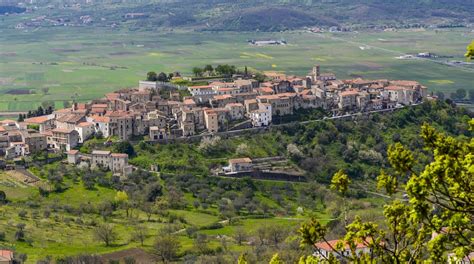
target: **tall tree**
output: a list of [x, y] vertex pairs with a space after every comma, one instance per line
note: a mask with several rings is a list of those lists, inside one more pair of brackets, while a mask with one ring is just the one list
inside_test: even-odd
[[192, 71], [195, 76], [195, 77], [199, 77], [202, 76], [203, 72], [203, 69], [202, 69], [198, 67], [194, 67], [192, 70]]
[[178, 253], [181, 248], [181, 245], [178, 239], [173, 236], [169, 234], [160, 234], [157, 238], [154, 244], [153, 248], [153, 252], [159, 259], [165, 263], [168, 263], [177, 257]]
[[158, 77], [157, 73], [153, 71], [151, 71], [147, 73], [147, 81], [157, 81], [157, 77]]
[[163, 82], [167, 82], [168, 81], [168, 77], [166, 73], [162, 72], [160, 72], [157, 77], [157, 81]]
[[[460, 258], [465, 258], [474, 248], [473, 234], [474, 230], [473, 222], [474, 214], [474, 183], [473, 179], [474, 157], [474, 141], [471, 136], [468, 140], [455, 138], [438, 132], [432, 127], [426, 124], [421, 128], [421, 135], [426, 149], [434, 159], [422, 169], [416, 165], [422, 162], [416, 160], [412, 152], [399, 143], [390, 147], [388, 151], [388, 159], [393, 169], [392, 175], [382, 170], [377, 180], [377, 187], [383, 190], [392, 197], [391, 202], [384, 207], [384, 215], [386, 228], [382, 228], [373, 222], [364, 222], [358, 217], [351, 223], [346, 226], [346, 234], [339, 244], [333, 246], [328, 243], [336, 255], [325, 259], [329, 261], [334, 261], [336, 256], [349, 262], [376, 261], [387, 263], [416, 263], [429, 259], [435, 263], [447, 261], [448, 252]], [[303, 224], [299, 231], [302, 238], [302, 244], [314, 247], [315, 243], [323, 241], [327, 242], [326, 237], [327, 228], [313, 218], [310, 222]], [[340, 191], [346, 191], [348, 183], [345, 176], [338, 172], [333, 181], [335, 188]], [[359, 243], [363, 243], [372, 250], [370, 254], [355, 254], [355, 246]], [[408, 196], [408, 201], [404, 202], [398, 198], [405, 192]], [[352, 254], [343, 254], [343, 248], [348, 245]], [[303, 263], [311, 263], [312, 257], [302, 257]], [[469, 122], [470, 130], [474, 131], [474, 119]]]
[[106, 246], [110, 246], [113, 243], [118, 239], [118, 235], [115, 231], [113, 226], [109, 224], [102, 224], [97, 226], [94, 230], [94, 237], [99, 241], [104, 242]]

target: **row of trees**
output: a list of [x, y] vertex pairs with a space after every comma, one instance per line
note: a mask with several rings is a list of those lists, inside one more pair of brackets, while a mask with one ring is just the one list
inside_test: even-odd
[[[238, 72], [236, 66], [232, 65], [225, 64], [223, 65], [219, 65], [215, 67], [211, 65], [207, 65], [202, 68], [198, 67], [194, 67], [192, 70], [193, 74], [197, 77], [201, 77], [205, 75], [210, 76], [223, 75], [228, 76], [234, 74]], [[245, 68], [245, 72], [247, 72], [247, 68]]]
[[50, 105], [45, 108], [44, 108], [41, 106], [38, 107], [37, 110], [28, 111], [28, 113], [26, 114], [19, 114], [18, 121], [23, 123], [24, 119], [39, 116], [52, 114], [54, 110], [53, 106]]
[[[454, 92], [450, 93], [449, 97], [453, 100], [462, 100], [466, 99], [466, 95], [468, 98], [469, 101], [474, 102], [474, 90], [469, 90], [468, 93], [465, 89], [459, 88], [461, 89], [458, 89]], [[444, 93], [440, 91], [439, 91], [434, 94], [441, 100], [447, 99]]]
[[156, 81], [161, 82], [166, 82], [170, 81], [173, 77], [178, 77], [181, 75], [177, 72], [173, 73], [169, 73], [167, 74], [163, 72], [157, 73], [153, 71], [151, 71], [147, 73], [147, 81], [151, 81], [156, 82]]

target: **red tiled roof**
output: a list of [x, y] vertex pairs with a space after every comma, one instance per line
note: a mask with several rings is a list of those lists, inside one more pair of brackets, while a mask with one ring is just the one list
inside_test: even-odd
[[75, 155], [79, 153], [79, 150], [73, 150], [75, 149], [68, 151], [67, 154], [74, 155]]
[[49, 119], [48, 115], [42, 115], [44, 116], [39, 116], [25, 119], [24, 121], [25, 123], [34, 124], [40, 124], [45, 122], [49, 120]]
[[128, 158], [128, 154], [122, 153], [112, 153], [111, 155], [112, 157], [123, 158]]
[[2, 120], [1, 119], [0, 124], [7, 124], [16, 123], [16, 121], [7, 119], [6, 120]]
[[84, 122], [80, 123], [76, 126], [80, 127], [84, 127], [93, 126], [94, 124], [90, 122]]
[[[315, 247], [326, 251], [333, 251], [332, 247], [333, 248], [336, 248], [336, 244], [341, 240], [329, 240], [331, 241], [324, 242], [320, 242], [315, 244]], [[357, 243], [356, 246], [357, 249], [366, 248], [368, 247], [363, 243]], [[349, 244], [345, 243], [347, 244], [344, 245], [345, 249], [350, 249]]]
[[225, 94], [227, 95], [217, 95], [213, 97], [213, 99], [218, 100], [223, 100], [228, 99], [234, 97], [231, 95]]
[[13, 261], [13, 251], [9, 250], [0, 250], [0, 261], [6, 261], [8, 262]]
[[185, 106], [186, 105], [196, 104], [194, 100], [192, 99], [185, 99], [184, 102]]
[[343, 96], [350, 96], [357, 95], [358, 93], [358, 91], [354, 90], [346, 90], [348, 91], [341, 92], [340, 95]]
[[229, 159], [229, 163], [252, 163], [252, 160], [250, 158], [246, 157], [244, 158], [239, 158], [233, 159]]
[[111, 122], [110, 121], [110, 118], [106, 116], [93, 116], [91, 117], [94, 122], [107, 123]]

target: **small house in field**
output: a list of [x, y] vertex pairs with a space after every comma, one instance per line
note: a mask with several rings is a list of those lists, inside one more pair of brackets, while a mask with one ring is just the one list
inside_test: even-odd
[[253, 166], [252, 161], [250, 158], [246, 157], [246, 158], [229, 159], [229, 165], [228, 169], [231, 173], [246, 172], [251, 171], [253, 170]]
[[0, 249], [0, 264], [12, 264], [14, 260], [13, 251], [9, 250], [4, 250]]
[[71, 150], [67, 152], [67, 162], [70, 164], [78, 164], [80, 159], [80, 154], [78, 150]]

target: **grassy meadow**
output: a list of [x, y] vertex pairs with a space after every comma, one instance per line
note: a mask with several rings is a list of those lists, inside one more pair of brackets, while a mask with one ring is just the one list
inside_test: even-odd
[[[170, 72], [175, 70], [189, 75], [192, 67], [207, 64], [233, 64], [241, 67], [246, 66], [252, 69], [281, 71], [291, 74], [305, 75], [313, 64], [321, 64], [323, 71], [335, 72], [339, 78], [363, 77], [368, 78], [408, 79], [419, 81], [431, 89], [449, 92], [459, 88], [471, 89], [474, 80], [473, 69], [466, 70], [423, 60], [398, 60], [393, 58], [403, 53], [431, 52], [445, 56], [452, 56], [451, 60], [462, 60], [466, 45], [472, 40], [474, 34], [457, 31], [395, 32], [371, 33], [334, 33], [316, 34], [297, 31], [281, 33], [252, 33], [230, 32], [207, 33], [191, 32], [136, 32], [99, 28], [50, 28], [25, 31], [0, 28], [0, 111], [23, 111], [37, 107], [44, 101], [54, 101], [57, 107], [62, 107], [64, 101], [93, 99], [116, 89], [136, 86], [149, 70]], [[289, 44], [285, 46], [255, 47], [247, 44], [247, 39], [268, 39], [286, 39]]]

